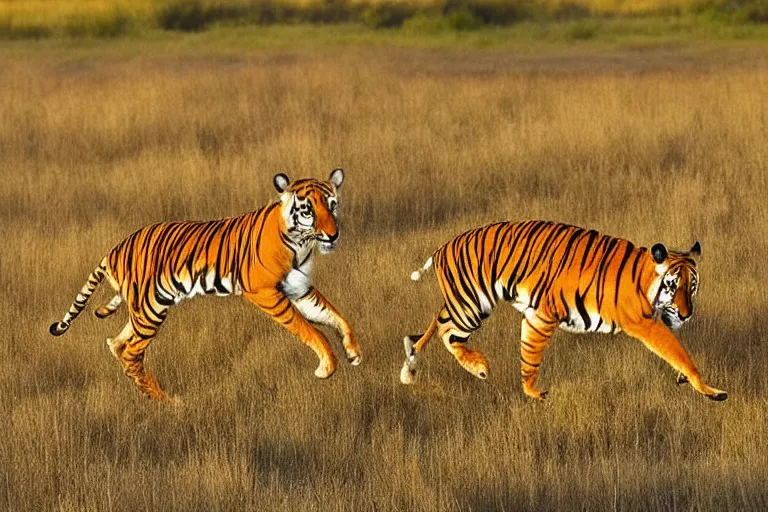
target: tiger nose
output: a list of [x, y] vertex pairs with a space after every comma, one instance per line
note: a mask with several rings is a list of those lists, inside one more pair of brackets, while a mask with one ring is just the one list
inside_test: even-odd
[[326, 236], [327, 240], [326, 241], [330, 243], [332, 243], [336, 241], [338, 239], [339, 235], [338, 230], [336, 233], [332, 235], [328, 235], [324, 233], [322, 233]]

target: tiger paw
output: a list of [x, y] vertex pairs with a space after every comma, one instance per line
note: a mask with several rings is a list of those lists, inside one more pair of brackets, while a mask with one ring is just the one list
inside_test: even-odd
[[415, 369], [411, 369], [411, 368], [407, 360], [403, 366], [400, 372], [400, 380], [402, 384], [410, 385], [415, 382], [416, 373]]
[[538, 389], [531, 383], [528, 385], [526, 385], [526, 382], [523, 382], [523, 390], [526, 396], [533, 399], [538, 400], [543, 400], [548, 396], [548, 391], [542, 391]]
[[331, 359], [323, 359], [320, 363], [314, 373], [316, 377], [323, 379], [330, 377], [335, 372], [336, 368], [336, 364], [335, 360]]
[[458, 354], [457, 358], [459, 362], [464, 369], [478, 378], [485, 381], [489, 374], [488, 363], [483, 353], [477, 350], [472, 350], [466, 349], [466, 350]]
[[347, 359], [350, 364], [354, 366], [358, 366], [362, 360], [362, 356], [360, 352], [360, 349], [356, 340], [353, 336], [345, 336], [343, 340], [343, 344], [346, 352]]
[[532, 391], [526, 391], [525, 393], [528, 397], [533, 399], [536, 400], [545, 400], [548, 395], [548, 391], [530, 390]]
[[712, 400], [717, 401], [725, 401], [728, 397], [728, 393], [722, 390], [711, 388], [705, 396]]
[[347, 361], [353, 366], [357, 366], [361, 363], [362, 359], [361, 353], [357, 352], [348, 352], [347, 355]]

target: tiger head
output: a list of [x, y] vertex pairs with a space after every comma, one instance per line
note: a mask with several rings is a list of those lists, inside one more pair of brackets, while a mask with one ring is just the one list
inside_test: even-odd
[[656, 265], [656, 272], [659, 276], [658, 285], [654, 293], [655, 297], [652, 302], [655, 319], [660, 316], [665, 325], [674, 330], [678, 329], [692, 316], [694, 308], [693, 299], [698, 289], [698, 274], [693, 256], [700, 257], [701, 249], [699, 242], [695, 242], [691, 249], [687, 252], [677, 251], [670, 251], [661, 243], [655, 244], [651, 249], [651, 255]]
[[337, 218], [339, 201], [337, 195], [344, 178], [343, 169], [334, 169], [327, 182], [313, 179], [301, 179], [291, 182], [287, 175], [280, 173], [274, 176], [273, 183], [280, 195], [282, 215], [285, 222], [288, 239], [300, 248], [311, 247], [317, 242], [322, 253], [327, 253], [335, 249], [339, 236], [339, 229], [337, 223]]

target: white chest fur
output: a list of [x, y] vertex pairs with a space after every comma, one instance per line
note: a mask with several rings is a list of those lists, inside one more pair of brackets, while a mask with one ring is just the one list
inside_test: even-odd
[[281, 282], [283, 292], [291, 299], [294, 300], [306, 295], [310, 288], [312, 261], [311, 257], [297, 269], [293, 267]]

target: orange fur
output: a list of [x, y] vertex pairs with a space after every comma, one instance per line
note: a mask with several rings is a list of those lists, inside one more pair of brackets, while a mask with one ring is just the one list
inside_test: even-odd
[[119, 294], [108, 304], [96, 310], [96, 315], [101, 318], [111, 315], [123, 301], [128, 305], [129, 321], [118, 336], [107, 341], [112, 352], [124, 367], [125, 372], [148, 397], [161, 400], [167, 398], [155, 379], [144, 370], [143, 361], [145, 351], [172, 306], [182, 299], [199, 294], [242, 294], [276, 321], [295, 334], [317, 354], [320, 362], [315, 374], [322, 378], [331, 376], [336, 368], [336, 359], [325, 337], [311, 322], [330, 324], [341, 333], [348, 358], [353, 364], [360, 364], [360, 350], [351, 326], [322, 295], [309, 284], [313, 253], [316, 245], [331, 251], [339, 234], [336, 219], [337, 189], [343, 180], [343, 172], [337, 168], [327, 182], [310, 179], [291, 182], [286, 175], [275, 175], [275, 186], [281, 195], [281, 200], [244, 215], [206, 222], [163, 222], [139, 229], [114, 247], [93, 273], [62, 321], [51, 325], [50, 332], [55, 335], [63, 335], [83, 308], [97, 285], [106, 277]]
[[[468, 338], [501, 299], [511, 301], [524, 315], [521, 328], [521, 373], [523, 390], [529, 397], [542, 398], [546, 395], [535, 386], [544, 350], [558, 326], [582, 331], [615, 333], [621, 330], [638, 339], [688, 379], [696, 390], [716, 400], [726, 399], [727, 393], [706, 385], [693, 362], [666, 323], [676, 328], [691, 317], [698, 276], [693, 257], [700, 249], [697, 242], [692, 252], [670, 252], [660, 243], [650, 249], [635, 247], [631, 242], [574, 226], [542, 221], [527, 221], [518, 223], [497, 223], [463, 233], [437, 250], [422, 271], [433, 264], [445, 303], [424, 335], [405, 338], [407, 359], [401, 372], [401, 381], [409, 384], [415, 375], [416, 357], [436, 330], [446, 346], [465, 369], [483, 379], [488, 375], [487, 362], [481, 353], [466, 348]], [[418, 279], [421, 270], [411, 276]], [[662, 283], [677, 287], [667, 289]]]

